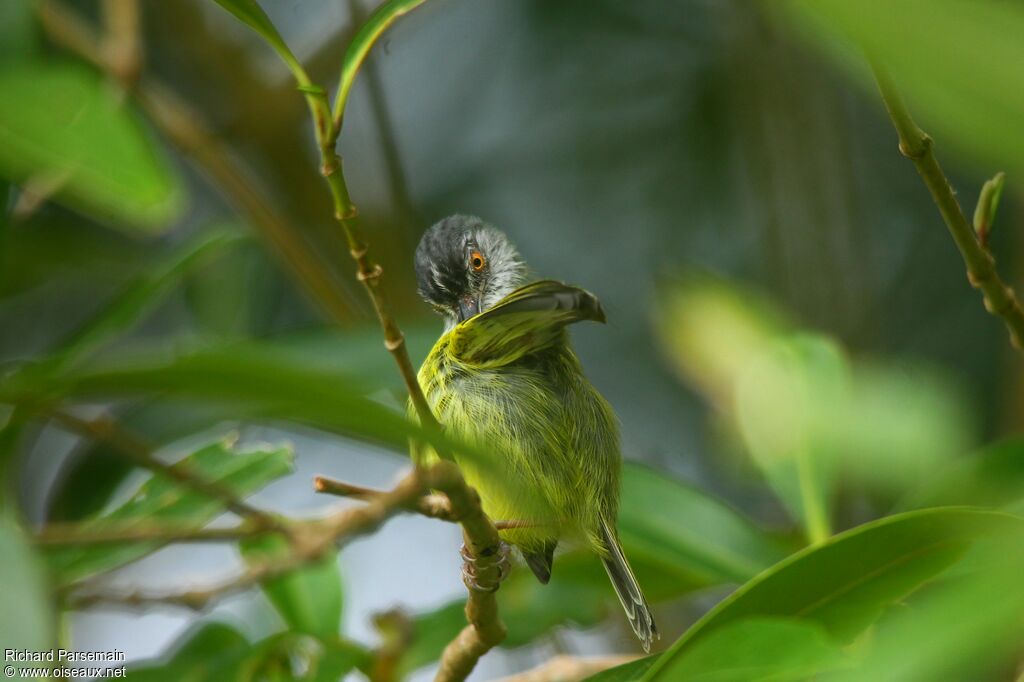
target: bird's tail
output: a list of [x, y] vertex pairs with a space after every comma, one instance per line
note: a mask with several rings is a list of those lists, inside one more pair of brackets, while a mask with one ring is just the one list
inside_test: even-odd
[[660, 637], [648, 604], [622, 550], [616, 534], [603, 517], [600, 524], [603, 541], [607, 549], [607, 555], [602, 558], [604, 566], [631, 625], [645, 652], [649, 653], [652, 641]]

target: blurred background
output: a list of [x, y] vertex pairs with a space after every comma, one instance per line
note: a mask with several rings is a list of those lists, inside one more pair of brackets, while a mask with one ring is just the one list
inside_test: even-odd
[[[914, 167], [897, 152], [895, 133], [849, 39], [865, 41], [887, 61], [970, 214], [981, 183], [1000, 169], [1010, 173], [990, 245], [1006, 282], [1022, 285], [1021, 98], [1019, 37], [1024, 13], [1009, 2], [934, 2], [927, 25], [912, 21], [922, 2], [907, 2], [895, 21], [870, 21], [881, 3], [865, 2], [862, 18], [834, 3], [675, 2], [432, 0], [397, 23], [375, 48], [353, 91], [340, 143], [348, 182], [389, 297], [418, 365], [442, 329], [415, 293], [411, 253], [426, 227], [453, 212], [476, 214], [507, 232], [537, 274], [584, 286], [602, 299], [610, 324], [577, 326], [571, 333], [587, 373], [622, 419], [624, 457], [722, 499], [785, 545], [805, 531], [840, 530], [887, 513], [922, 479], [985, 444], [1020, 432], [1024, 365], [965, 278], [963, 263]], [[134, 95], [78, 55], [58, 36], [65, 9], [99, 32], [105, 24], [103, 3], [62, 1], [45, 27], [30, 2], [6, 0], [0, 13], [0, 174], [0, 361], [5, 372], [48, 355], [125, 291], [157, 273], [177, 273], [128, 330], [76, 362], [86, 368], [240, 346], [328, 372], [357, 369], [375, 400], [398, 407], [401, 388], [335, 222], [319, 170], [308, 112], [287, 71], [257, 35], [209, 0], [141, 3], [143, 69]], [[167, 401], [156, 391], [141, 398], [86, 404], [83, 415], [109, 410], [171, 457], [234, 431], [243, 445], [291, 443], [296, 471], [256, 493], [253, 502], [291, 514], [310, 515], [351, 503], [314, 496], [310, 480], [317, 472], [372, 487], [387, 487], [408, 464], [401, 454], [312, 428], [246, 415], [207, 402]], [[380, 638], [372, 616], [388, 609], [460, 616], [458, 528], [404, 516], [340, 552], [345, 636], [370, 645]], [[105, 449], [50, 425], [32, 423], [6, 466], [21, 514], [30, 524], [81, 519], [124, 501], [143, 479]], [[333, 86], [347, 41], [374, 6], [352, 0], [266, 0], [264, 8], [315, 81]], [[75, 648], [122, 648], [133, 662], [162, 655], [198, 616], [174, 610], [99, 610], [69, 615], [63, 626]], [[571, 615], [573, 620], [485, 658], [473, 679], [488, 679], [538, 664], [557, 652], [633, 651], [636, 645], [616, 610]], [[231, 546], [169, 547], [102, 579], [111, 586], [168, 585], [229, 575], [243, 564]], [[233, 596], [206, 615], [257, 639], [277, 627], [272, 607], [256, 593]], [[659, 621], [670, 642], [724, 591], [711, 588], [658, 606]], [[816, 502], [793, 487], [793, 452], [815, 457], [824, 483]], [[69, 121], [76, 95], [90, 104]], [[52, 151], [32, 136], [61, 141]]]

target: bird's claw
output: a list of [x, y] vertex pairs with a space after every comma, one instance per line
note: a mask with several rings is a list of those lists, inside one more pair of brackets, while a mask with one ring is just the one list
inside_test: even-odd
[[[500, 542], [496, 552], [489, 556], [474, 556], [464, 544], [460, 547], [460, 554], [463, 560], [462, 577], [467, 588], [477, 592], [492, 593], [497, 591], [510, 570], [510, 546], [504, 542]], [[497, 576], [492, 585], [483, 587], [478, 581], [479, 573], [493, 566], [497, 569]]]

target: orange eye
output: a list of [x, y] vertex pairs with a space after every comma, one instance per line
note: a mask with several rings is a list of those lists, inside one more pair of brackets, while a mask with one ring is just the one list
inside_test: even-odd
[[473, 270], [477, 272], [481, 271], [485, 267], [486, 261], [483, 255], [478, 251], [473, 251], [470, 256], [470, 264]]

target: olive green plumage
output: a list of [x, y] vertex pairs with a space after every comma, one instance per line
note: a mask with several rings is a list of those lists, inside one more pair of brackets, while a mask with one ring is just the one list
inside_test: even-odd
[[[430, 228], [416, 254], [421, 294], [447, 317], [448, 325], [420, 369], [419, 380], [431, 408], [448, 433], [495, 455], [494, 463], [462, 458], [458, 461], [468, 482], [478, 490], [485, 511], [494, 520], [530, 522], [529, 526], [501, 531], [503, 539], [519, 548], [532, 571], [545, 583], [551, 576], [554, 547], [561, 540], [575, 540], [589, 546], [602, 559], [637, 636], [646, 650], [657, 633], [650, 612], [618, 543], [615, 522], [617, 516], [621, 460], [617, 422], [612, 409], [587, 379], [569, 343], [567, 325], [584, 320], [604, 322], [604, 314], [596, 297], [581, 289], [546, 279], [519, 287], [526, 269], [502, 233], [474, 218], [455, 216]], [[429, 448], [413, 446], [413, 457], [422, 464], [437, 456]]]

